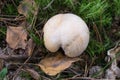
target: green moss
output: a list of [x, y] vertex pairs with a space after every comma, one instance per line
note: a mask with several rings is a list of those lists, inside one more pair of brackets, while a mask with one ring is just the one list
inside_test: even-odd
[[90, 2], [88, 1], [83, 0], [85, 1], [81, 1], [79, 5], [78, 11], [78, 15], [80, 15], [86, 22], [90, 22], [90, 23], [94, 22], [99, 25], [100, 24], [102, 23], [104, 26], [111, 24], [111, 18], [110, 13], [107, 12], [107, 10], [109, 7], [109, 6], [108, 2], [104, 0], [105, 1], [101, 0], [91, 0]]
[[115, 16], [119, 16], [120, 18], [120, 0], [113, 0], [113, 6], [111, 6], [111, 10], [113, 8], [114, 9], [113, 12]]
[[2, 43], [5, 39], [6, 35], [6, 27], [4, 26], [5, 27], [0, 26], [0, 40], [1, 44], [0, 42], [0, 47], [3, 47], [4, 44]]
[[20, 73], [20, 77], [25, 78], [27, 80], [32, 80], [31, 75], [30, 77], [29, 73], [22, 71]]
[[7, 3], [3, 9], [3, 13], [7, 15], [17, 15], [18, 14], [17, 9], [13, 4], [9, 3]]

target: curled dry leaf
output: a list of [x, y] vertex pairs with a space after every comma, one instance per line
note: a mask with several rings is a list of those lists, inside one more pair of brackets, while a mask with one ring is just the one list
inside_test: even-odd
[[[111, 58], [112, 64], [111, 65], [106, 71], [105, 77], [108, 79], [116, 80], [116, 77], [120, 77], [120, 69], [117, 65], [117, 57], [119, 57], [120, 47], [120, 42], [118, 42], [115, 47], [109, 50], [108, 49], [107, 55]], [[112, 62], [112, 60], [113, 60], [113, 61]]]
[[77, 61], [81, 59], [77, 58], [70, 58], [66, 56], [62, 55], [59, 51], [59, 53], [55, 53], [57, 54], [53, 56], [49, 56], [40, 61], [41, 62], [37, 65], [40, 66], [43, 71], [47, 74], [53, 76], [59, 73], [67, 68], [71, 66], [72, 63]]
[[29, 13], [30, 15], [31, 13], [35, 15], [37, 15], [38, 7], [36, 3], [35, 4], [35, 0], [23, 0], [19, 6], [18, 7], [18, 11], [19, 13], [24, 15], [25, 17], [29, 17]]
[[7, 29], [7, 33], [6, 40], [9, 46], [10, 47], [14, 49], [16, 49], [20, 48], [25, 49], [26, 45], [27, 45], [26, 40], [27, 42], [27, 33], [25, 29], [21, 26], [19, 27], [15, 27], [9, 26]]
[[99, 72], [101, 73], [95, 78], [102, 78], [103, 76], [103, 72], [100, 72], [102, 69], [101, 66], [92, 66], [92, 68], [90, 68], [89, 73], [89, 77], [93, 77], [92, 76], [99, 73]]
[[29, 39], [27, 43], [26, 50], [26, 52], [28, 56], [31, 56], [35, 47], [35, 44], [32, 39]]

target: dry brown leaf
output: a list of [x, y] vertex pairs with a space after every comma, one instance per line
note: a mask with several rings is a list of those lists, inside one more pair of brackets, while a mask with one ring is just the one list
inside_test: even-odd
[[46, 57], [45, 59], [41, 60], [39, 64], [38, 64], [45, 73], [49, 75], [53, 76], [59, 73], [67, 68], [71, 66], [72, 63], [77, 61], [81, 59], [77, 58], [70, 58], [65, 56], [60, 53], [55, 53], [58, 55], [50, 56]]
[[6, 40], [9, 46], [10, 47], [14, 49], [16, 49], [20, 48], [25, 49], [26, 45], [27, 45], [26, 40], [27, 42], [27, 32], [26, 31], [22, 26], [16, 27], [9, 26], [7, 29], [7, 33]]
[[39, 73], [34, 70], [29, 68], [28, 68], [24, 69], [36, 80], [40, 80], [40, 75], [38, 74]]
[[35, 15], [37, 15], [38, 7], [34, 0], [23, 0], [19, 6], [18, 7], [18, 11], [19, 13], [24, 15], [25, 17], [29, 17], [29, 13], [30, 15], [31, 13]]
[[102, 67], [97, 65], [98, 66], [92, 66], [89, 70], [89, 77], [91, 77], [96, 74], [99, 74], [95, 77], [98, 79], [98, 78], [102, 78], [103, 76], [103, 72], [99, 72], [102, 70]]
[[27, 43], [26, 52], [28, 56], [31, 56], [35, 47], [35, 45], [32, 39], [29, 39]]
[[111, 58], [109, 62], [112, 61], [112, 63], [108, 69], [106, 70], [105, 77], [108, 79], [116, 80], [116, 77], [119, 77], [120, 79], [120, 68], [118, 67], [117, 60], [118, 56], [119, 58], [120, 46], [120, 41], [119, 41], [114, 48], [111, 49], [107, 51], [107, 55]]

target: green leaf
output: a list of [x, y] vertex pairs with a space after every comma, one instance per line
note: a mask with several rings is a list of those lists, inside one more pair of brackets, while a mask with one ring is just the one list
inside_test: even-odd
[[8, 72], [7, 68], [3, 68], [0, 72], [0, 80], [3, 80], [7, 74]]

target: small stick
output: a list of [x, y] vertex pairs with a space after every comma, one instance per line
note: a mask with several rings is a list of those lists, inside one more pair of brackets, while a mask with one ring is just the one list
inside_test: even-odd
[[[6, 61], [16, 61], [21, 62], [19, 61], [24, 61], [29, 57], [26, 55], [10, 55], [2, 54], [1, 56], [0, 54], [0, 59], [2, 59]], [[36, 61], [40, 60], [40, 58], [35, 57], [31, 57], [31, 59], [29, 60]]]
[[53, 0], [47, 5], [47, 6], [42, 9], [45, 10], [55, 1]]
[[17, 76], [17, 75], [25, 64], [30, 60], [31, 56], [29, 56], [23, 64], [23, 65], [20, 66], [15, 73], [14, 77], [13, 75], [13, 80], [17, 80], [15, 79]]
[[22, 60], [29, 58], [27, 57], [29, 56], [23, 55], [10, 55], [2, 54], [1, 56], [0, 54], [0, 59], [2, 59], [6, 61], [10, 61], [9, 60], [11, 61]]

